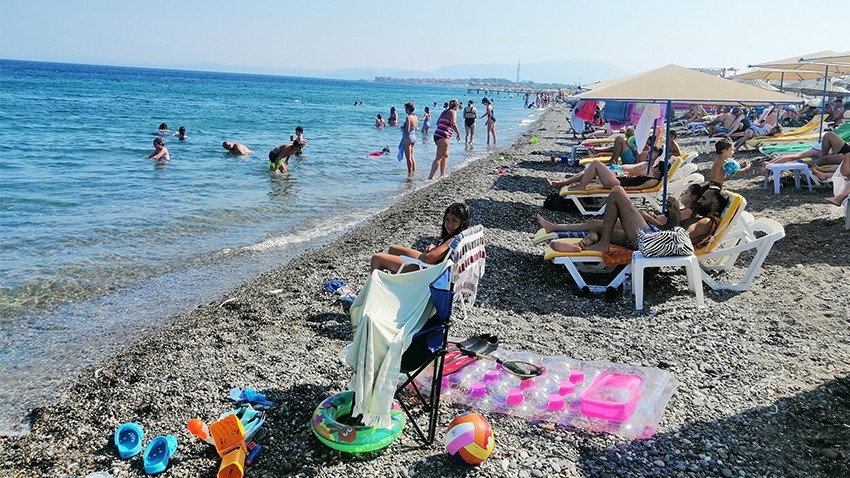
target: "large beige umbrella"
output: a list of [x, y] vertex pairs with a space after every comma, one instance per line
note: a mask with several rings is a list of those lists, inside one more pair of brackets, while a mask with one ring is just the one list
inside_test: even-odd
[[799, 98], [777, 92], [768, 91], [744, 84], [699, 72], [676, 65], [668, 65], [657, 69], [623, 78], [618, 81], [613, 80], [605, 86], [595, 88], [591, 91], [576, 95], [581, 100], [617, 101], [663, 103], [756, 105], [801, 103]]
[[[850, 65], [820, 63], [819, 59], [832, 59], [837, 57], [841, 58], [842, 53], [830, 50], [803, 55], [793, 57], [748, 66], [755, 68], [762, 68], [784, 70], [791, 70], [814, 71], [823, 72], [829, 74], [850, 74]], [[806, 62], [800, 62], [801, 58], [805, 58]]]
[[740, 79], [735, 76], [734, 80], [744, 84], [747, 84], [762, 89], [770, 91], [778, 91], [780, 90], [767, 82], [761, 79]]
[[[666, 131], [670, 131], [673, 103], [700, 104], [731, 104], [752, 105], [801, 103], [802, 99], [777, 92], [769, 91], [715, 76], [710, 75], [676, 65], [668, 65], [660, 68], [628, 77], [617, 82], [577, 95], [580, 100], [662, 103], [666, 104]], [[668, 134], [665, 152], [665, 162], [669, 162], [670, 138]], [[664, 198], [667, 193], [667, 176], [665, 172], [664, 181]]]
[[812, 79], [823, 78], [824, 72], [793, 70], [767, 69], [758, 69], [749, 72], [740, 74], [731, 78], [735, 80], [756, 79], [765, 81], [770, 80], [776, 80], [781, 82], [794, 80], [798, 81]]
[[834, 84], [833, 82], [828, 82], [825, 90], [824, 90], [822, 81], [816, 80], [805, 80], [807, 81], [792, 82], [785, 85], [785, 89], [791, 91], [798, 91], [804, 94], [819, 96], [825, 91], [828, 96], [843, 96], [850, 95], [850, 90]]
[[800, 61], [805, 63], [810, 62], [826, 65], [831, 65], [850, 66], [850, 50], [836, 55], [816, 57], [812, 58], [808, 57], [804, 57], [800, 58]]

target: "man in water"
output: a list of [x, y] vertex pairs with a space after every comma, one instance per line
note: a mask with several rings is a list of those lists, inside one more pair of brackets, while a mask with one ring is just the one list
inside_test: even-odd
[[224, 141], [221, 146], [231, 154], [236, 155], [247, 155], [252, 153], [253, 151], [248, 148], [244, 145], [239, 143], [234, 142], [230, 142]]

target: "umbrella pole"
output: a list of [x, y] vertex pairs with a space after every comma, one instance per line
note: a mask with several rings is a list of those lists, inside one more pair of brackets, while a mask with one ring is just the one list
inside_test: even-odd
[[781, 72], [780, 81], [780, 92], [783, 92], [784, 78], [784, 72]]
[[666, 106], [666, 136], [664, 160], [665, 164], [664, 168], [662, 206], [662, 213], [666, 213], [667, 205], [668, 174], [671, 139], [669, 132], [671, 127], [671, 121], [673, 112], [672, 105], [672, 101], [668, 99]]
[[[658, 117], [653, 122], [653, 130], [652, 134], [651, 139], [653, 139], [653, 144], [650, 145], [650, 149], [648, 155], [648, 159], [647, 174], [648, 176], [651, 172], [653, 158], [654, 142], [657, 132], [657, 123]], [[670, 133], [665, 133], [668, 134]]]
[[[822, 117], [819, 128], [819, 133], [818, 142], [822, 141], [823, 125], [824, 121], [823, 114], [826, 106], [827, 90], [828, 79], [829, 65], [826, 65], [824, 75], [824, 83], [823, 90], [822, 105], [820, 113]], [[823, 151], [822, 154], [826, 154]]]

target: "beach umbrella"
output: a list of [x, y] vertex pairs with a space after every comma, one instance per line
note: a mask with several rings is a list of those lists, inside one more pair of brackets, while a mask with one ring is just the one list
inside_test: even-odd
[[752, 71], [734, 76], [732, 79], [737, 80], [741, 80], [756, 79], [766, 81], [771, 80], [780, 82], [779, 90], [782, 91], [784, 88], [784, 82], [787, 80], [791, 81], [794, 80], [798, 81], [810, 79], [822, 78], [825, 76], [823, 72], [813, 71], [774, 69], [758, 69]]
[[735, 76], [734, 80], [739, 82], [753, 86], [770, 91], [779, 91], [779, 89], [761, 79], [740, 79]]
[[[830, 74], [834, 75], [845, 74], [850, 74], [850, 64], [846, 64], [843, 60], [847, 52], [838, 52], [829, 50], [787, 58], [749, 66], [757, 68], [766, 68], [793, 71], [799, 70], [823, 72], [822, 97], [822, 109], [826, 107], [827, 94], [826, 90]], [[822, 137], [823, 125], [822, 121], [819, 128], [819, 139]]]
[[[670, 131], [673, 112], [673, 103], [692, 104], [738, 105], [791, 104], [803, 102], [800, 98], [773, 91], [769, 91], [723, 78], [706, 74], [676, 65], [668, 65], [657, 69], [634, 75], [584, 93], [576, 95], [579, 100], [613, 101], [655, 103], [666, 105], [666, 131]], [[670, 138], [668, 133], [664, 161], [669, 164]], [[663, 194], [666, 199], [667, 193], [667, 179], [666, 171], [663, 180]], [[661, 203], [666, 207], [666, 200]]]
[[837, 85], [833, 81], [828, 82], [825, 90], [823, 87], [823, 82], [818, 80], [803, 80], [789, 83], [786, 87], [787, 90], [800, 92], [807, 95], [813, 95], [820, 96], [825, 91], [828, 96], [841, 96], [850, 95], [850, 90]]

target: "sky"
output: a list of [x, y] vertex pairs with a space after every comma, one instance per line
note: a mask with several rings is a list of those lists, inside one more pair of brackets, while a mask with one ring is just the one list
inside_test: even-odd
[[682, 0], [606, 1], [547, 0], [528, 2], [513, 0], [471, 0], [447, 1], [321, 0], [304, 1], [244, 0], [240, 1], [194, 0], [170, 2], [128, 1], [0, 0], [0, 58], [114, 65], [171, 67], [197, 64], [325, 70], [360, 67], [432, 70], [448, 65], [500, 63], [509, 64], [578, 59], [608, 62], [634, 73], [673, 63], [688, 67], [736, 67], [825, 50], [850, 51], [850, 34], [841, 25], [847, 21], [825, 22], [824, 11], [846, 19], [850, 14], [850, 3], [835, 0], [705, 1]]

